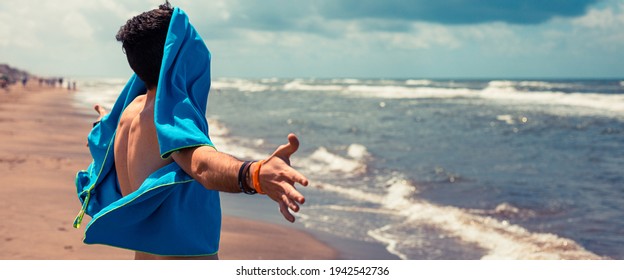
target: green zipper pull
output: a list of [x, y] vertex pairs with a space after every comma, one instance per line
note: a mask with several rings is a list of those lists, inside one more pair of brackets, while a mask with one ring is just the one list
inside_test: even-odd
[[81, 227], [80, 226], [82, 222], [85, 212], [82, 208], [76, 217], [73, 224], [73, 227], [77, 229]]
[[74, 221], [73, 226], [73, 227], [77, 229], [80, 228], [86, 209], [90, 200], [91, 194], [90, 192], [87, 192], [87, 195], [79, 212]]

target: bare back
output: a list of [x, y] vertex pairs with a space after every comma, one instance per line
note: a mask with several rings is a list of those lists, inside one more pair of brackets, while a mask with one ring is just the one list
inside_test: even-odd
[[[174, 161], [170, 158], [166, 160], [161, 159], [154, 121], [154, 92], [148, 92], [148, 94], [139, 96], [127, 106], [120, 118], [116, 133], [114, 146], [115, 160], [115, 165], [122, 195], [125, 196], [138, 189], [146, 178], [157, 170]], [[177, 257], [159, 256], [141, 252], [135, 252], [135, 259], [218, 259], [218, 255], [214, 255], [194, 257]]]
[[160, 168], [172, 162], [172, 159], [163, 160], [160, 156], [159, 148], [154, 121], [154, 102], [153, 95], [148, 94], [139, 96], [132, 102], [128, 105], [122, 114], [118, 126], [114, 144], [115, 164], [121, 191], [124, 196], [138, 189], [146, 178], [151, 174]]

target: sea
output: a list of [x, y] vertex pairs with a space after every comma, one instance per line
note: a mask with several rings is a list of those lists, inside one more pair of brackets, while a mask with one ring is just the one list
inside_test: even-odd
[[[211, 138], [219, 150], [242, 159], [262, 159], [267, 157], [293, 133], [299, 137], [301, 146], [291, 159], [292, 165], [310, 180], [309, 187], [296, 186], [306, 197], [306, 202], [297, 215], [297, 226], [337, 244], [355, 244], [344, 250], [346, 258], [448, 259], [624, 259], [624, 79], [351, 79], [213, 78], [207, 112]], [[126, 79], [80, 79], [74, 103], [86, 109], [98, 103], [111, 108]], [[224, 213], [276, 221], [283, 221], [275, 204], [269, 198], [223, 195]], [[383, 255], [357, 250], [358, 244], [382, 249]], [[255, 203], [266, 205], [253, 208]]]

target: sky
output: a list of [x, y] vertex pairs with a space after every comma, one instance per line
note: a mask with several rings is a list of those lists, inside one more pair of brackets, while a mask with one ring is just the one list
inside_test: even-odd
[[[624, 0], [448, 0], [314, 0], [302, 1], [280, 0], [219, 0], [207, 1], [171, 0], [171, 4], [184, 10], [212, 53], [212, 77], [384, 78], [624, 78]], [[157, 7], [163, 1], [145, 0], [114, 1], [110, 0], [66, 0], [62, 1], [40, 0], [0, 1], [0, 61], [36, 74], [75, 77], [127, 77], [132, 73], [115, 35], [120, 27], [130, 18], [140, 13]]]

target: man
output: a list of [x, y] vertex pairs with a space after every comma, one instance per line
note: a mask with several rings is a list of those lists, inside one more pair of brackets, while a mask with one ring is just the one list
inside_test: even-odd
[[79, 197], [84, 206], [74, 225], [79, 228], [84, 212], [94, 217], [85, 230], [85, 243], [99, 243], [135, 250], [135, 259], [201, 258], [216, 259], [220, 227], [220, 206], [217, 192], [264, 193], [277, 203], [284, 218], [293, 223], [295, 219], [290, 211], [298, 211], [305, 199], [294, 187], [295, 182], [307, 186], [309, 180], [290, 167], [289, 157], [298, 149], [298, 138], [293, 134], [288, 135], [288, 144], [282, 145], [268, 158], [258, 162], [242, 161], [216, 150], [208, 137], [205, 113], [210, 79], [209, 68], [210, 54], [182, 10], [170, 6], [168, 2], [156, 9], [141, 14], [129, 20], [119, 31], [116, 37], [121, 43], [130, 65], [136, 75], [129, 81], [109, 115], [99, 106], [94, 107], [100, 116], [89, 136], [89, 145], [94, 161], [87, 170], [79, 172], [76, 180]]

